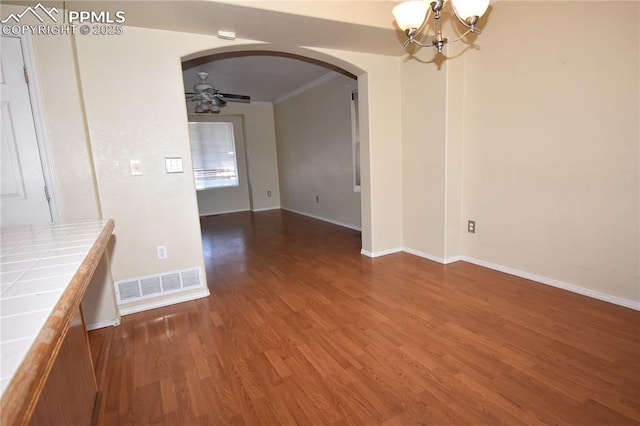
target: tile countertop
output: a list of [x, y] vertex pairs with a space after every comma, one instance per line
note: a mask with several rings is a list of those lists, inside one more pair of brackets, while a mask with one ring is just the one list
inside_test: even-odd
[[96, 242], [107, 226], [112, 226], [108, 230], [109, 236], [113, 225], [113, 221], [92, 219], [72, 222], [0, 228], [0, 395], [4, 395], [5, 390], [19, 368], [52, 313]]

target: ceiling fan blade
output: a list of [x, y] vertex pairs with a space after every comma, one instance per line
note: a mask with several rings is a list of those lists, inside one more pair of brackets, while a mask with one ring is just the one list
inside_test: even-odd
[[245, 95], [241, 95], [224, 93], [218, 93], [226, 100], [236, 102], [240, 102], [249, 103], [250, 101], [250, 96]]

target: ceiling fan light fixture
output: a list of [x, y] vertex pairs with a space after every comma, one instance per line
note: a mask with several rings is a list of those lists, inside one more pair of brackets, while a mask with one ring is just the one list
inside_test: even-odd
[[194, 111], [197, 113], [205, 113], [209, 111], [209, 106], [207, 102], [202, 101], [198, 101], [195, 106]]
[[246, 95], [242, 95], [225, 93], [220, 93], [213, 85], [206, 82], [209, 74], [206, 72], [198, 72], [196, 74], [201, 81], [194, 86], [194, 93], [185, 93], [187, 103], [188, 102], [193, 101], [197, 102], [194, 108], [194, 113], [218, 113], [222, 107], [226, 106], [227, 102], [224, 98], [234, 102], [250, 102], [250, 97]]
[[222, 99], [218, 96], [214, 96], [212, 100], [211, 101], [212, 105], [217, 107], [219, 108], [225, 106], [227, 102]]

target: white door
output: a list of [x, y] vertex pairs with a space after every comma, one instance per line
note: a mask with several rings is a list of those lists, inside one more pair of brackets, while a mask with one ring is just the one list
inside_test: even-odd
[[0, 202], [1, 208], [0, 223], [2, 227], [18, 225], [51, 222], [52, 220], [38, 146], [34, 121], [25, 70], [21, 42], [20, 38], [1, 36], [0, 62], [1, 122], [0, 126], [1, 142], [0, 164], [1, 178]]

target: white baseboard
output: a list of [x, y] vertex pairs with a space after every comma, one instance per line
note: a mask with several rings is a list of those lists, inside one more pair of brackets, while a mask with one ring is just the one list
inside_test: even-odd
[[510, 267], [500, 265], [479, 259], [466, 256], [461, 256], [461, 260], [481, 266], [533, 281], [565, 290], [628, 308], [640, 311], [640, 302], [635, 301], [611, 295], [558, 280], [515, 269]]
[[463, 256], [457, 255], [456, 256], [452, 256], [444, 259], [444, 265], [454, 263], [460, 261], [464, 261]]
[[390, 249], [373, 252], [363, 249], [361, 249], [361, 254], [368, 257], [374, 258], [401, 252], [403, 251], [403, 247], [398, 247]]
[[242, 212], [247, 212], [251, 210], [247, 208], [246, 209], [242, 209], [223, 211], [218, 212], [200, 213], [199, 216], [202, 217], [213, 216], [225, 214], [235, 213]]
[[282, 208], [278, 206], [274, 207], [269, 207], [265, 208], [253, 209], [250, 211], [255, 212], [261, 212], [266, 211], [279, 210]]
[[92, 323], [86, 324], [86, 327], [87, 331], [90, 331], [107, 327], [112, 326], [114, 327], [120, 325], [120, 319], [119, 317], [114, 319], [103, 321]]
[[443, 264], [449, 264], [459, 261], [463, 261], [481, 266], [508, 274], [565, 290], [635, 310], [640, 311], [640, 302], [614, 296], [604, 293], [554, 279], [538, 275], [471, 257], [460, 255], [444, 258], [416, 250], [404, 247], [402, 250], [410, 254], [414, 255]]
[[447, 259], [424, 252], [416, 250], [409, 248], [403, 247], [402, 250], [403, 251], [410, 254], [430, 260], [438, 263], [443, 264], [451, 263], [452, 262], [447, 262]]
[[358, 231], [361, 231], [361, 228], [353, 225], [347, 224], [330, 219], [318, 216], [304, 212], [291, 209], [290, 208], [280, 207], [280, 209], [288, 211], [294, 213], [309, 217], [343, 227], [351, 229]]
[[208, 288], [204, 288], [198, 292], [190, 293], [185, 295], [181, 294], [177, 294], [169, 298], [165, 298], [156, 301], [152, 300], [146, 303], [140, 303], [130, 307], [124, 306], [120, 306], [119, 308], [121, 315], [127, 315], [167, 306], [188, 301], [195, 300], [201, 298], [208, 297], [210, 293]]

